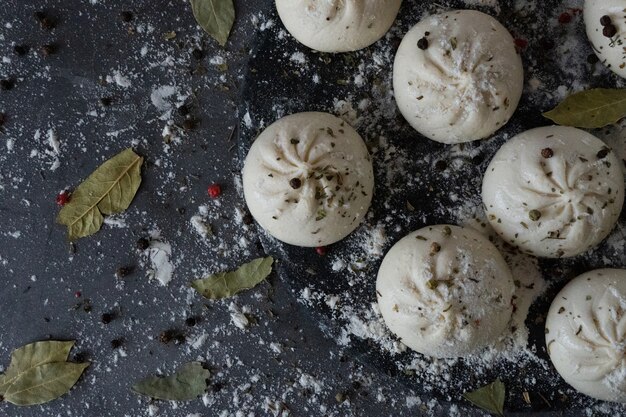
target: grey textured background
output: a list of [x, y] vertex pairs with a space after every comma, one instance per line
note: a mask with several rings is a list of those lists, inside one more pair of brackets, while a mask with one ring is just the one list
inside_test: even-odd
[[[45, 405], [22, 409], [0, 402], [0, 414], [11, 416], [149, 416], [149, 400], [130, 393], [130, 387], [137, 379], [160, 371], [169, 372], [185, 361], [203, 360], [213, 373], [206, 405], [200, 400], [176, 406], [159, 402], [152, 414], [172, 417], [272, 415], [270, 408], [288, 410], [295, 416], [381, 416], [450, 415], [444, 408], [411, 406], [412, 390], [378, 371], [365, 367], [325, 338], [305, 308], [297, 304], [287, 285], [275, 275], [259, 287], [236, 298], [236, 304], [250, 306], [256, 323], [243, 332], [230, 323], [229, 302], [209, 303], [199, 297], [188, 297], [187, 283], [204, 272], [224, 270], [261, 254], [252, 231], [241, 232], [242, 225], [234, 221], [233, 208], [244, 206], [234, 182], [237, 152], [230, 132], [240, 123], [236, 110], [246, 62], [259, 29], [254, 17], [271, 7], [272, 0], [236, 1], [237, 21], [225, 52], [196, 27], [188, 3], [182, 1], [2, 0], [0, 4], [0, 56], [9, 58], [0, 64], [0, 78], [17, 80], [12, 91], [0, 91], [0, 111], [7, 114], [7, 122], [0, 136], [0, 364], [8, 365], [10, 351], [26, 343], [49, 338], [78, 340], [73, 354], [92, 361], [92, 365], [69, 395]], [[53, 222], [58, 210], [54, 199], [61, 189], [75, 186], [103, 161], [130, 145], [146, 158], [142, 187], [125, 217], [127, 228], [104, 227], [97, 235], [78, 241], [72, 255], [64, 229]], [[164, 125], [150, 100], [151, 91], [164, 84], [195, 91], [189, 105], [200, 124], [182, 137], [182, 142], [165, 151], [161, 134]], [[166, 288], [146, 279], [146, 265], [135, 248], [135, 242], [156, 227], [173, 246], [176, 263], [175, 279]], [[208, 244], [200, 243], [189, 227], [189, 218], [200, 204], [210, 204], [205, 188], [214, 181], [222, 184], [221, 206], [212, 206], [219, 218], [211, 222], [217, 237]], [[205, 331], [209, 338], [201, 348], [158, 342], [159, 332], [173, 328], [184, 332], [189, 340]], [[61, 141], [60, 167], [52, 172], [44, 134], [52, 127]], [[100, 82], [115, 71], [132, 76], [130, 88]], [[42, 30], [32, 13], [45, 9], [56, 22], [54, 30]], [[117, 267], [135, 265], [135, 272], [121, 283], [114, 276]], [[43, 58], [40, 47], [53, 42], [59, 48], [56, 54]], [[251, 240], [247, 253], [232, 242], [243, 234]], [[13, 53], [14, 44], [29, 44], [30, 52], [22, 58]], [[115, 338], [123, 338], [125, 357], [109, 345]], [[226, 59], [228, 70], [210, 62], [216, 54]], [[118, 15], [125, 10], [133, 11], [133, 21], [125, 24]], [[115, 311], [116, 317], [110, 324], [102, 324], [101, 314]], [[303, 377], [322, 382], [317, 388], [301, 382]], [[104, 108], [98, 101], [103, 97], [113, 97], [112, 105]], [[193, 328], [184, 323], [189, 316], [200, 318]], [[279, 342], [283, 352], [271, 351], [269, 342]], [[176, 39], [164, 41], [163, 33], [176, 31]], [[191, 55], [198, 47], [205, 53], [199, 61]], [[14, 140], [13, 151], [5, 151], [4, 141]], [[89, 298], [92, 311], [82, 308]], [[338, 404], [338, 393], [349, 400]], [[477, 411], [464, 411], [464, 415], [481, 415]], [[33, 149], [45, 156], [31, 157]], [[139, 51], [145, 46], [148, 52], [144, 58]], [[206, 70], [197, 75], [198, 64]]]

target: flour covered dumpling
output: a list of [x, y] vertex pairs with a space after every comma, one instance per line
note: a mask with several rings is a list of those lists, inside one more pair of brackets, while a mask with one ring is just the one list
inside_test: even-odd
[[472, 141], [488, 137], [507, 123], [517, 108], [522, 92], [524, 80], [522, 62], [516, 51], [513, 38], [499, 22], [490, 16], [477, 11], [461, 10], [426, 17], [406, 34], [396, 54], [393, 72], [394, 91], [398, 107], [410, 125], [423, 135], [433, 140], [448, 144]]
[[594, 398], [607, 401], [626, 402], [626, 359], [624, 352], [626, 345], [626, 270], [616, 269], [600, 269], [583, 274], [569, 282], [555, 298], [550, 308], [546, 322], [546, 341], [547, 349], [554, 366], [566, 382], [579, 391]]
[[511, 139], [498, 151], [488, 167], [483, 180], [482, 196], [488, 219], [495, 230], [508, 243], [531, 255], [553, 258], [576, 256], [599, 244], [612, 230], [620, 215], [624, 199], [624, 177], [620, 167], [622, 163], [601, 140], [584, 131], [572, 127], [553, 126], [529, 130]]
[[324, 52], [343, 52], [359, 50], [368, 46], [384, 36], [392, 25], [400, 8], [401, 0], [276, 0], [276, 5], [280, 18], [287, 29], [296, 40], [313, 49]]
[[329, 245], [342, 239], [358, 227], [368, 210], [372, 199], [374, 182], [372, 162], [366, 146], [359, 134], [344, 121], [330, 114], [314, 112], [308, 112], [287, 116], [270, 125], [254, 142], [246, 158], [243, 173], [244, 195], [251, 214], [266, 231], [281, 241], [298, 246], [311, 247]]
[[384, 259], [379, 271], [376, 286], [379, 307], [385, 321], [390, 330], [398, 336], [405, 345], [418, 352], [432, 357], [461, 357], [469, 355], [497, 340], [507, 327], [512, 315], [512, 300], [514, 285], [509, 267], [494, 245], [486, 238], [474, 230], [455, 226], [438, 225], [424, 228], [410, 234], [394, 245]]
[[587, 34], [595, 52], [603, 64], [607, 66], [610, 70], [622, 77], [626, 78], [626, 0], [586, 0], [584, 7], [584, 17]]

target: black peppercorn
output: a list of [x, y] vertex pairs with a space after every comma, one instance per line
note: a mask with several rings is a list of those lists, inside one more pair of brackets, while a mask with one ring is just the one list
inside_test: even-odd
[[197, 120], [193, 119], [187, 119], [183, 122], [182, 126], [184, 130], [192, 130], [196, 127], [198, 123]]
[[14, 51], [18, 56], [22, 56], [26, 55], [29, 51], [30, 50], [29, 46], [25, 45], [21, 44], [23, 45], [15, 45], [14, 47]]
[[100, 103], [104, 106], [107, 107], [111, 105], [113, 100], [112, 97], [104, 97], [100, 99]]
[[181, 105], [178, 109], [179, 114], [183, 116], [187, 116], [189, 113], [189, 109], [187, 105], [183, 104], [184, 105]]
[[0, 80], [0, 90], [6, 90], [6, 91], [10, 90], [14, 87], [15, 83], [15, 81], [11, 79], [2, 79], [4, 80]]
[[54, 54], [57, 52], [57, 46], [53, 44], [46, 44], [48, 45], [43, 45], [41, 48], [41, 52], [44, 57]]
[[125, 22], [129, 22], [133, 20], [133, 13], [129, 11], [122, 11], [120, 14], [120, 19]]
[[120, 348], [123, 344], [123, 340], [118, 338], [119, 339], [114, 339], [110, 341], [111, 347], [112, 349], [116, 349]]
[[132, 266], [122, 266], [124, 267], [119, 267], [116, 271], [116, 277], [121, 278], [123, 278], [133, 273], [134, 271], [134, 267]]
[[196, 325], [197, 323], [197, 319], [194, 317], [189, 317], [185, 320], [185, 324], [190, 327], [192, 327]]
[[200, 49], [197, 48], [192, 51], [192, 56], [197, 60], [201, 60], [204, 56], [204, 52]]
[[550, 148], [543, 148], [541, 152], [542, 157], [548, 159], [553, 157], [554, 155], [554, 151]]
[[53, 19], [46, 14], [46, 13], [42, 11], [39, 11], [34, 13], [34, 15], [35, 19], [39, 22], [42, 29], [49, 30], [53, 29], [55, 27], [55, 23]]
[[136, 243], [137, 250], [144, 251], [150, 247], [150, 243], [149, 239], [145, 238], [140, 238]]
[[611, 38], [617, 34], [617, 27], [611, 24], [606, 26], [603, 29], [603, 35], [606, 37]]
[[595, 65], [598, 61], [599, 63], [599, 57], [598, 59], [597, 55], [592, 53], [593, 54], [588, 55], [587, 60], [588, 63], [592, 65]]
[[302, 185], [302, 181], [298, 178], [293, 178], [289, 181], [289, 185], [294, 189], [299, 189]]
[[114, 314], [110, 313], [103, 313], [101, 317], [101, 320], [103, 324], [109, 324], [114, 318]]
[[435, 164], [435, 169], [438, 171], [442, 171], [446, 170], [448, 165], [446, 161], [442, 160], [438, 160]]
[[610, 150], [611, 149], [606, 148], [602, 148], [596, 155], [598, 159], [604, 159], [609, 154]]
[[0, 127], [2, 127], [6, 122], [6, 115], [4, 113], [0, 113]]
[[249, 225], [252, 224], [254, 220], [253, 219], [252, 215], [249, 213], [247, 213], [243, 216], [242, 221], [245, 225]]
[[424, 37], [420, 39], [419, 39], [417, 43], [418, 48], [422, 50], [426, 50], [429, 46], [428, 38]]
[[611, 16], [605, 15], [601, 17], [600, 22], [603, 27], [605, 27], [612, 24], [612, 21], [610, 17]]

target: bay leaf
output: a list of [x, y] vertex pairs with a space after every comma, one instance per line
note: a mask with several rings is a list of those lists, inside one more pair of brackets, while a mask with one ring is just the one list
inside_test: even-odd
[[599, 88], [580, 92], [570, 95], [554, 109], [542, 115], [560, 125], [591, 129], [599, 128], [616, 123], [626, 116], [626, 89], [607, 89]]
[[75, 342], [73, 341], [41, 341], [28, 344], [13, 351], [11, 355], [11, 360], [6, 372], [4, 375], [0, 376], [0, 395], [4, 395], [7, 390], [16, 380], [22, 374], [38, 366], [49, 363], [66, 361]]
[[200, 362], [191, 362], [184, 365], [172, 375], [164, 377], [149, 377], [139, 382], [132, 387], [134, 392], [156, 399], [171, 401], [189, 401], [195, 399], [203, 394], [207, 389], [210, 372], [204, 368]]
[[256, 259], [243, 265], [234, 271], [218, 273], [192, 282], [192, 287], [202, 295], [207, 298], [214, 299], [220, 299], [230, 297], [241, 291], [252, 288], [264, 280], [272, 272], [272, 265], [274, 261], [272, 257], [265, 257]]
[[474, 391], [463, 394], [464, 398], [476, 406], [490, 413], [504, 417], [504, 406], [506, 389], [504, 384], [498, 379], [490, 384]]
[[225, 46], [235, 19], [235, 13], [233, 0], [190, 0], [194, 17], [199, 25], [222, 46]]
[[4, 400], [19, 406], [24, 406], [42, 404], [55, 399], [67, 393], [73, 387], [90, 363], [55, 362], [41, 365], [31, 368], [25, 372], [20, 374], [13, 384], [8, 388], [4, 394]]
[[143, 162], [143, 158], [134, 153], [131, 149], [126, 149], [101, 165], [83, 182], [78, 186], [71, 196], [70, 200], [59, 213], [57, 222], [67, 226], [69, 240], [75, 240], [96, 233], [101, 227], [104, 220], [103, 216], [119, 213], [127, 209], [133, 200], [141, 182], [141, 166]]

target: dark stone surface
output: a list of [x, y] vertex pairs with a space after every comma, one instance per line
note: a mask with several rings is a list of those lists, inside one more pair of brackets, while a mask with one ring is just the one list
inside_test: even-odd
[[[230, 320], [230, 302], [212, 303], [189, 294], [188, 282], [204, 273], [224, 270], [263, 253], [253, 230], [244, 231], [232, 212], [244, 205], [234, 180], [239, 163], [231, 132], [239, 123], [237, 103], [247, 61], [259, 30], [252, 16], [269, 13], [271, 0], [236, 1], [238, 19], [225, 52], [196, 27], [188, 3], [182, 1], [4, 0], [0, 4], [0, 59], [0, 78], [14, 81], [13, 89], [0, 91], [0, 112], [7, 114], [0, 136], [0, 364], [8, 365], [11, 350], [27, 343], [50, 338], [78, 340], [71, 357], [93, 362], [81, 380], [69, 394], [47, 405], [23, 408], [0, 402], [0, 413], [11, 417], [48, 416], [88, 416], [109, 417], [149, 415], [150, 400], [133, 394], [129, 387], [141, 377], [171, 371], [185, 361], [203, 360], [213, 373], [206, 406], [200, 399], [177, 407], [160, 402], [155, 415], [172, 417], [272, 415], [271, 409], [290, 409], [293, 416], [386, 416], [449, 415], [446, 404], [428, 409], [407, 405], [407, 398], [416, 395], [409, 386], [356, 360], [356, 353], [344, 352], [323, 335], [311, 313], [296, 302], [287, 281], [273, 274], [268, 283], [233, 300], [239, 306], [249, 306], [256, 323], [246, 330], [237, 329]], [[125, 228], [105, 226], [98, 234], [79, 241], [71, 248], [62, 227], [55, 224], [57, 193], [75, 186], [102, 162], [130, 145], [146, 158], [142, 186], [124, 218]], [[194, 91], [187, 100], [197, 126], [184, 134], [179, 144], [164, 145], [162, 133], [165, 123], [149, 98], [155, 87], [174, 84], [179, 91]], [[172, 244], [176, 269], [173, 281], [165, 288], [145, 277], [148, 268], [135, 243], [156, 228]], [[201, 242], [188, 225], [190, 217], [204, 204], [211, 206], [211, 223], [217, 237]], [[160, 343], [158, 334], [171, 328], [187, 334], [188, 341], [181, 345]], [[213, 183], [223, 184], [219, 207], [206, 196], [206, 187]], [[103, 81], [117, 71], [131, 80], [129, 88]], [[52, 128], [60, 141], [60, 154], [54, 155], [45, 137]], [[114, 272], [127, 265], [136, 269], [120, 283]], [[53, 22], [42, 26], [33, 14], [43, 10]], [[208, 340], [197, 349], [188, 342], [205, 333]], [[218, 54], [228, 63], [228, 71], [210, 61]], [[169, 119], [180, 125], [186, 117], [175, 112]], [[15, 45], [27, 45], [27, 53], [15, 53]], [[317, 388], [306, 383], [308, 376], [322, 383]], [[176, 31], [176, 38], [164, 41], [163, 33]], [[110, 323], [103, 323], [102, 314], [115, 313]], [[237, 246], [242, 235], [250, 241], [248, 247]], [[282, 352], [271, 350], [270, 342], [280, 343]], [[54, 171], [49, 168], [57, 157], [61, 165]], [[477, 411], [461, 410], [466, 415], [481, 415]], [[194, 327], [189, 325], [188, 317], [196, 318]]]

